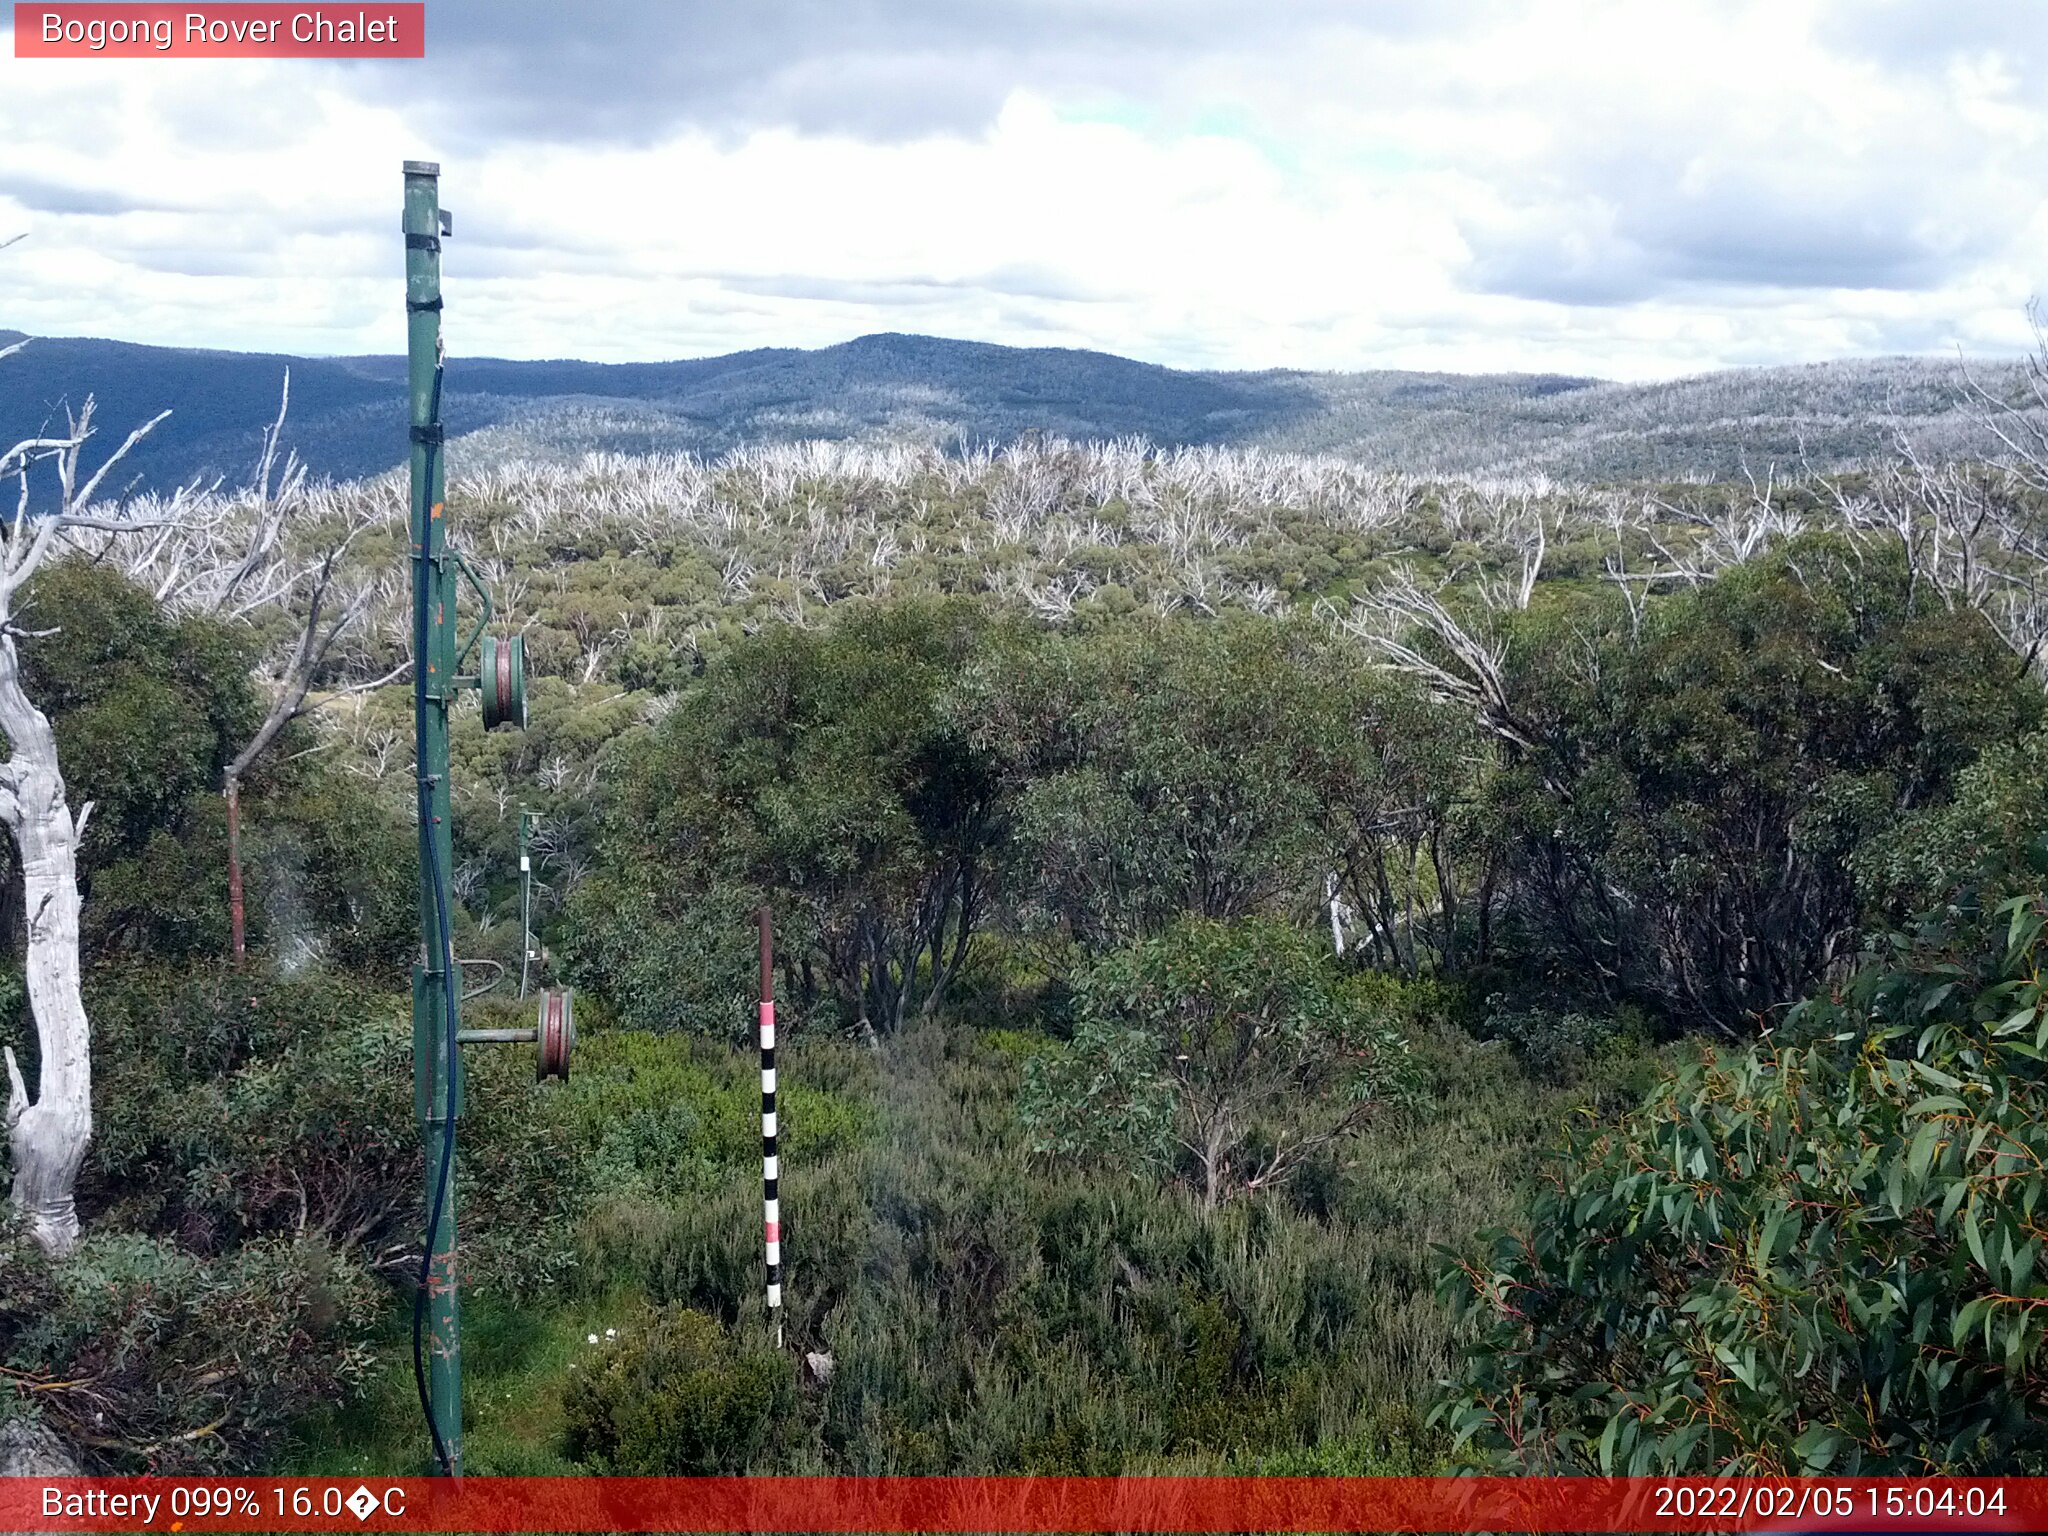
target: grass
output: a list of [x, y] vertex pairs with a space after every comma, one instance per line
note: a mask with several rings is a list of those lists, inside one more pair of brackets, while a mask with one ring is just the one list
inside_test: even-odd
[[[927, 1473], [1177, 1471], [1428, 1472], [1446, 1465], [1443, 1441], [1418, 1427], [1458, 1355], [1450, 1316], [1435, 1293], [1436, 1245], [1464, 1247], [1481, 1228], [1511, 1221], [1533, 1170], [1575, 1109], [1595, 1112], [1633, 1097], [1655, 1060], [1639, 1050], [1610, 1051], [1562, 1083], [1532, 1077], [1506, 1045], [1482, 1045], [1449, 1024], [1431, 1024], [1417, 1044], [1434, 1083], [1425, 1111], [1386, 1122], [1281, 1193], [1235, 1202], [1205, 1221], [1188, 1194], [1109, 1170], [1047, 1167], [1026, 1155], [1013, 1108], [1031, 1031], [930, 1024], [872, 1051], [819, 1039], [788, 1046], [783, 1076], [813, 1096], [788, 1095], [784, 1206], [789, 1355], [826, 1350], [837, 1365], [830, 1383], [800, 1391], [801, 1431], [747, 1465], [749, 1470]], [[562, 1389], [599, 1356], [588, 1340], [660, 1306], [697, 1308], [749, 1341], [762, 1338], [758, 1163], [749, 1053], [679, 1038], [621, 1035], [593, 1041], [592, 1076], [574, 1105], [614, 1187], [590, 1207], [577, 1238], [583, 1259], [567, 1284], [532, 1302], [476, 1296], [464, 1313], [468, 1469], [479, 1474], [564, 1474]], [[395, 1318], [370, 1389], [356, 1406], [305, 1428], [301, 1472], [336, 1475], [417, 1470], [423, 1449], [405, 1320]], [[672, 1186], [658, 1175], [667, 1156], [678, 1158]]]
[[[464, 1465], [475, 1475], [567, 1475], [583, 1470], [562, 1456], [561, 1389], [598, 1351], [589, 1343], [635, 1309], [631, 1295], [575, 1296], [554, 1304], [525, 1305], [483, 1299], [465, 1306], [462, 1324], [464, 1383]], [[379, 1352], [378, 1368], [363, 1394], [348, 1407], [303, 1426], [290, 1474], [307, 1476], [399, 1475], [429, 1471], [426, 1435], [412, 1372], [409, 1310], [394, 1314], [392, 1327]]]

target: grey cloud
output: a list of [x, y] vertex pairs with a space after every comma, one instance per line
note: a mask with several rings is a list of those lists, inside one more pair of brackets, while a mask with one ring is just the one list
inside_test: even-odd
[[457, 207], [456, 235], [444, 248], [444, 265], [449, 274], [469, 279], [490, 278], [516, 279], [578, 275], [617, 276], [621, 266], [617, 247], [569, 245], [522, 239], [486, 238], [472, 232]]
[[172, 210], [175, 205], [158, 196], [140, 197], [112, 189], [87, 187], [43, 178], [27, 172], [0, 169], [0, 196], [8, 197], [34, 212], [90, 216], [114, 216], [134, 212]]
[[1129, 295], [1083, 281], [1073, 274], [1029, 264], [1009, 264], [993, 269], [983, 277], [973, 281], [972, 286], [1012, 296], [1046, 299], [1067, 302], [1102, 303], [1125, 298]]
[[998, 309], [996, 317], [999, 323], [1014, 333], [1056, 338], [1066, 345], [1082, 345], [1084, 339], [1076, 336], [1068, 325], [1033, 311], [1010, 304]]
[[1931, 249], [1908, 233], [1867, 219], [1787, 227], [1771, 226], [1772, 210], [1757, 228], [1710, 222], [1677, 232], [1660, 253], [1665, 273], [1674, 280], [1761, 287], [1920, 291], [1939, 286], [1954, 264], [1953, 255]]
[[[210, 189], [173, 189], [156, 185], [119, 187], [64, 181], [25, 171], [0, 168], [0, 197], [9, 198], [33, 212], [55, 216], [116, 220], [135, 215], [169, 215], [185, 220], [207, 240], [257, 252], [270, 252], [279, 226], [272, 216], [250, 213], [245, 189], [224, 183]], [[364, 223], [356, 211], [336, 204], [292, 212], [289, 231], [297, 235], [350, 236], [362, 233]], [[95, 240], [123, 244], [120, 234], [101, 230]], [[155, 241], [133, 241], [138, 250], [146, 254]]]
[[972, 134], [989, 125], [1010, 91], [1020, 86], [1089, 87], [1137, 95], [1183, 62], [1292, 48], [1332, 27], [1401, 35], [1452, 30], [1494, 0], [1390, 0], [1364, 8], [1337, 0], [1295, 0], [1283, 6], [1238, 0], [986, 0], [971, 5], [949, 0], [613, 0], [573, 5], [557, 0], [432, 0], [425, 65], [346, 65], [373, 91], [430, 115], [436, 135], [452, 146], [507, 137], [646, 143], [686, 126], [726, 134], [776, 126], [890, 142], [941, 133]]
[[1949, 319], [1938, 314], [1927, 316], [1897, 316], [1874, 320], [1859, 328], [1856, 338], [1856, 350], [1863, 355], [1936, 356], [1957, 354], [1958, 341], [1956, 325]]
[[1820, 14], [1815, 35], [1832, 50], [1902, 71], [1941, 71], [1959, 57], [1994, 53], [2037, 82], [2048, 68], [2048, 29], [2038, 8], [2009, 0], [1892, 0], [1879, 4], [1843, 4]]
[[1768, 210], [1735, 226], [1708, 221], [1666, 224], [1644, 239], [1619, 238], [1590, 253], [1550, 238], [1502, 239], [1482, 245], [1464, 276], [1471, 291], [1582, 306], [1601, 307], [1640, 302], [1703, 286], [1749, 287], [1782, 290], [1881, 289], [1922, 292], [1939, 286], [1957, 264], [1953, 256], [1928, 249], [1899, 231], [1854, 224], [1772, 229]]
[[1914, 157], [1917, 145], [1900, 142], [1889, 157], [1881, 152], [1853, 159], [1803, 160], [1802, 145], [1786, 143], [1775, 161], [1762, 157], [1723, 167], [1692, 192], [1677, 191], [1676, 176], [1638, 187], [1617, 212], [1616, 231], [1644, 246], [1662, 274], [1675, 280], [1785, 288], [1853, 288], [1919, 291], [1935, 287], [2003, 237], [2008, 218], [1994, 206], [1972, 206], [1966, 218], [1951, 203], [1959, 180], [1952, 165]]
[[1555, 198], [1525, 206], [1526, 229], [1511, 223], [1466, 234], [1474, 255], [1464, 279], [1474, 291], [1593, 306], [1632, 303], [1703, 286], [1787, 290], [1876, 289], [1916, 293], [1938, 288], [2011, 235], [2011, 220], [2025, 213], [1973, 205], [1967, 218], [1942, 216], [1945, 191], [1903, 164], [1888, 178], [1868, 171], [1852, 181], [1842, 166], [1815, 167], [1805, 175], [1787, 175], [1777, 166], [1747, 167], [1721, 176], [1699, 191], [1680, 191], [1676, 165], [1645, 163], [1623, 168], [1592, 162], [1574, 168], [1581, 183], [1599, 188], [1597, 197]]
[[1475, 242], [1474, 259], [1465, 274], [1465, 285], [1470, 291], [1578, 306], [1600, 307], [1626, 304], [1652, 296], [1660, 285], [1641, 248], [1630, 242], [1602, 241], [1592, 247], [1548, 233], [1524, 237], [1508, 236]]
[[276, 253], [264, 248], [232, 247], [203, 243], [186, 244], [154, 244], [127, 253], [139, 270], [185, 277], [228, 277], [258, 279], [275, 279], [279, 264]]

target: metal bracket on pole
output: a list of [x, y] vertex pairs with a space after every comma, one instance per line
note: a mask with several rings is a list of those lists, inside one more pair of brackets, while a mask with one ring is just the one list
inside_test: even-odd
[[478, 644], [496, 610], [489, 589], [460, 550], [450, 549], [449, 559], [479, 597], [483, 610], [474, 628], [458, 648], [455, 665], [458, 672]]

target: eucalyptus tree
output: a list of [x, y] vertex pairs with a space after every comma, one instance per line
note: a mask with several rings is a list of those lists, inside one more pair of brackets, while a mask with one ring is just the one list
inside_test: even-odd
[[988, 620], [972, 603], [952, 602], [854, 608], [825, 629], [772, 625], [722, 654], [649, 731], [622, 744], [615, 801], [601, 842], [599, 867], [572, 901], [573, 964], [588, 981], [600, 983], [630, 1019], [657, 1027], [730, 1018], [729, 1003], [704, 989], [742, 985], [729, 971], [736, 952], [715, 937], [765, 899], [776, 906], [791, 1012], [799, 1017], [827, 1005], [842, 1022], [886, 1034], [938, 1010], [991, 910], [1006, 836], [1004, 785], [941, 705], [942, 695], [983, 643]]
[[2048, 1115], [2041, 1064], [2048, 1037], [2041, 868], [2002, 851], [1982, 873], [1994, 887], [2016, 879], [2029, 891], [1996, 905], [1946, 905], [1880, 942], [1856, 975], [1803, 1001], [1768, 1042], [1696, 1057], [1619, 1120], [1587, 1117], [1572, 1127], [1564, 1164], [1538, 1186], [1522, 1221], [1446, 1258], [1444, 1293], [1460, 1307], [1471, 1345], [1462, 1375], [1437, 1412], [1465, 1460], [1491, 1470], [1630, 1474], [1962, 1474], [2035, 1467], [2048, 1451], [2048, 1377], [2042, 1370], [2038, 1211], [2048, 1187]]
[[1076, 977], [1077, 1023], [1071, 1042], [1031, 1059], [1019, 1108], [1034, 1150], [1042, 1156], [1122, 1165], [1134, 1172], [1183, 1173], [1205, 1217], [1227, 1201], [1281, 1187], [1324, 1151], [1362, 1132], [1375, 1116], [1415, 1100], [1417, 1075], [1388, 989], [1329, 967], [1313, 942], [1290, 925], [1258, 917], [1225, 922], [1195, 917], [1096, 959]]
[[359, 655], [344, 655], [343, 640], [360, 635], [366, 615], [397, 603], [401, 588], [392, 571], [363, 570], [350, 556], [358, 537], [390, 520], [398, 504], [371, 485], [309, 487], [307, 467], [292, 451], [279, 455], [290, 404], [290, 375], [285, 371], [278, 415], [263, 434], [257, 465], [246, 492], [223, 497], [216, 490], [203, 498], [204, 515], [169, 518], [149, 540], [108, 540], [100, 553], [150, 592], [171, 614], [200, 614], [267, 631], [271, 641], [263, 670], [270, 702], [261, 720], [221, 771], [221, 786], [227, 812], [231, 949], [238, 959], [244, 954], [246, 933], [241, 833], [241, 787], [257, 761], [276, 746], [292, 724], [337, 699], [375, 690], [407, 673], [409, 660], [379, 672]]
[[1075, 635], [1024, 633], [1004, 637], [965, 671], [948, 704], [972, 745], [994, 765], [1015, 803], [1017, 897], [1027, 927], [1071, 935], [1089, 949], [1105, 949], [1160, 931], [1185, 914], [1228, 920], [1289, 903], [1317, 887], [1328, 858], [1317, 829], [1317, 792], [1311, 761], [1324, 740], [1331, 706], [1313, 631], [1243, 615], [1223, 620], [1130, 620]]

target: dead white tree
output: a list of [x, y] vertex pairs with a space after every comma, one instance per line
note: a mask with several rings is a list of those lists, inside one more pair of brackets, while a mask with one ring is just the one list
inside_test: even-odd
[[2020, 483], [2037, 492], [2048, 494], [2048, 322], [2038, 299], [2027, 307], [2034, 345], [2021, 367], [2013, 393], [2003, 396], [1984, 385], [1974, 371], [1964, 366], [1965, 386], [1979, 421], [2002, 446], [2001, 467]]
[[1924, 586], [1950, 607], [1967, 607], [1982, 614], [2014, 653], [2022, 671], [2040, 677], [2042, 656], [2048, 655], [2048, 338], [2038, 306], [2030, 307], [2036, 346], [2003, 394], [1984, 383], [1966, 363], [1963, 367], [1963, 402], [1992, 447], [1982, 462], [1952, 462], [1923, 453], [1899, 422], [1893, 425], [1893, 458], [1854, 488], [1836, 480], [1828, 488], [1838, 514], [1854, 530], [1895, 540], [1903, 552], [1915, 594]]
[[[17, 510], [0, 543], [0, 726], [10, 753], [0, 770], [0, 815], [14, 842], [21, 865], [27, 925], [25, 975], [38, 1044], [38, 1088], [32, 1099], [11, 1045], [3, 1053], [10, 1087], [6, 1115], [13, 1172], [12, 1197], [41, 1248], [57, 1256], [75, 1247], [80, 1229], [74, 1198], [75, 1182], [92, 1133], [90, 1030], [80, 987], [78, 849], [92, 806], [70, 809], [51, 722], [27, 694], [16, 639], [36, 633], [17, 626], [15, 609], [23, 588], [75, 531], [126, 534], [182, 510], [177, 497], [148, 524], [119, 516], [100, 518], [89, 511], [109, 474], [169, 412], [139, 427], [91, 474], [82, 479], [84, 448], [93, 435], [93, 403], [89, 398], [60, 435], [29, 437], [0, 452], [0, 481], [19, 480]], [[46, 461], [54, 467], [60, 495], [54, 509], [30, 512], [30, 469]]]
[[115, 556], [127, 575], [148, 587], [172, 611], [205, 613], [243, 624], [283, 607], [299, 618], [290, 642], [269, 664], [270, 706], [258, 727], [223, 770], [222, 786], [226, 809], [231, 950], [238, 961], [246, 951], [246, 909], [242, 856], [240, 788], [251, 769], [293, 723], [335, 700], [383, 687], [410, 669], [407, 661], [379, 676], [354, 678], [314, 693], [344, 635], [356, 627], [381, 590], [374, 578], [347, 571], [347, 554], [356, 537], [377, 522], [378, 506], [331, 495], [324, 531], [311, 547], [291, 537], [293, 523], [321, 510], [307, 491], [307, 470], [294, 452], [279, 453], [289, 410], [289, 370], [285, 371], [279, 412], [264, 434], [250, 491], [229, 501], [220, 515], [176, 520], [145, 547]]
[[240, 787], [249, 770], [291, 724], [336, 699], [373, 690], [396, 680], [410, 669], [407, 661], [378, 677], [354, 680], [328, 690], [317, 700], [309, 696], [337, 643], [369, 607], [373, 590], [366, 584], [338, 597], [334, 590], [339, 564], [353, 535], [353, 530], [330, 547], [304, 578], [307, 591], [305, 615], [296, 644], [275, 677], [271, 705], [261, 725], [222, 771], [228, 830], [231, 937], [232, 952], [238, 961], [245, 953], [245, 905], [240, 833]]
[[1529, 606], [1547, 554], [1546, 519], [1539, 509], [1511, 529], [1504, 527], [1496, 544], [1512, 549], [1517, 559], [1518, 570], [1512, 578], [1504, 572], [1483, 578], [1478, 585], [1481, 599], [1487, 608], [1495, 611], [1526, 610]]
[[[222, 773], [229, 836], [231, 947], [238, 962], [245, 954], [245, 907], [240, 839], [240, 785], [252, 766], [294, 722], [335, 699], [374, 690], [406, 673], [406, 662], [378, 677], [354, 680], [309, 703], [309, 698], [337, 643], [370, 606], [376, 588], [359, 580], [349, 592], [337, 592], [337, 580], [350, 544], [369, 522], [347, 516], [338, 532], [312, 563], [292, 572], [285, 584], [288, 590], [304, 588], [304, 615], [296, 643], [277, 672], [271, 706], [259, 727]], [[246, 553], [222, 591], [224, 602], [265, 563], [291, 565], [280, 541], [288, 510], [302, 503], [306, 469], [294, 452], [287, 455], [275, 494], [271, 485], [289, 405], [289, 370], [285, 371], [279, 413], [265, 435], [254, 484], [258, 511]]]
[[1437, 592], [1423, 589], [1405, 568], [1375, 590], [1357, 597], [1349, 613], [1323, 608], [1339, 628], [1361, 641], [1381, 667], [1417, 678], [1434, 697], [1470, 709], [1487, 731], [1518, 748], [1532, 751], [1538, 745], [1537, 732], [1521, 716], [1511, 695], [1506, 666], [1510, 643], [1493, 620], [1494, 610], [1486, 610], [1469, 624], [1447, 607]]

